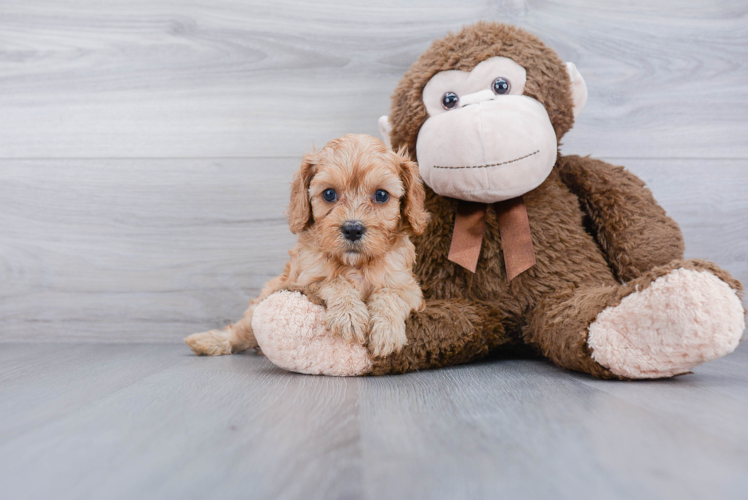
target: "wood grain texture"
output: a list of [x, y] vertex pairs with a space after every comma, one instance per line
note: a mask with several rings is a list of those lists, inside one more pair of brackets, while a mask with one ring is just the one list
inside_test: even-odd
[[565, 142], [570, 152], [612, 157], [748, 157], [748, 86], [748, 32], [745, 28], [748, 5], [741, 0], [717, 0], [527, 1], [467, 0], [456, 4], [442, 0], [355, 2], [228, 0], [181, 2], [173, 1], [5, 0], [0, 7], [0, 158], [94, 157], [193, 157], [298, 156], [311, 145], [351, 132], [377, 133], [377, 118], [388, 111], [390, 95], [401, 75], [431, 41], [464, 24], [484, 19], [515, 23], [539, 35], [565, 59], [575, 62], [586, 79], [590, 92], [589, 104]]
[[0, 478], [4, 497], [16, 499], [246, 498], [261, 499], [481, 499], [510, 498], [604, 499], [658, 498], [669, 499], [743, 499], [748, 485], [748, 369], [748, 352], [743, 345], [732, 355], [695, 369], [695, 373], [663, 381], [631, 383], [593, 380], [536, 360], [486, 361], [465, 366], [397, 376], [342, 379], [297, 375], [281, 371], [256, 354], [199, 359], [178, 345], [25, 344], [5, 344], [0, 352]]
[[[219, 326], [240, 318], [250, 299], [258, 294], [263, 284], [281, 271], [294, 240], [283, 213], [287, 204], [289, 180], [300, 160], [285, 159], [161, 160], [0, 160], [0, 226], [4, 229], [0, 249], [0, 330], [1, 340], [128, 341], [178, 341], [187, 334]], [[667, 211], [680, 223], [687, 240], [687, 256], [713, 260], [748, 284], [748, 212], [746, 162], [734, 160], [607, 160], [625, 165], [644, 179]]]
[[0, 222], [4, 235], [0, 244], [1, 336], [20, 338], [46, 337], [64, 339], [68, 336], [119, 341], [180, 337], [185, 333], [234, 321], [265, 282], [279, 273], [294, 242], [284, 215], [291, 173], [298, 168], [298, 160], [258, 160], [71, 161], [13, 162], [0, 170]]
[[591, 89], [588, 107], [564, 142], [564, 153], [590, 154], [628, 166], [650, 183], [657, 197], [684, 228], [689, 256], [710, 258], [748, 282], [748, 236], [744, 195], [748, 186], [746, 137], [748, 34], [743, 28], [748, 6], [738, 1], [594, 2], [512, 1], [424, 2], [335, 3], [286, 1], [135, 2], [77, 0], [26, 2], [7, 0], [0, 9], [0, 340], [176, 341], [188, 332], [219, 326], [235, 319], [266, 280], [279, 272], [292, 241], [283, 216], [289, 179], [303, 151], [349, 131], [377, 134], [376, 118], [387, 110], [390, 91], [406, 69], [431, 40], [466, 23], [486, 18], [514, 23], [534, 31], [582, 70]]

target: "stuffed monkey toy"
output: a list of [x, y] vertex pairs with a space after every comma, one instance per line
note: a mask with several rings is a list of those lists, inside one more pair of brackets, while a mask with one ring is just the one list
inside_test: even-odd
[[427, 186], [426, 207], [433, 218], [423, 234], [413, 238], [417, 254], [416, 274], [426, 299], [426, 308], [407, 320], [407, 345], [399, 352], [375, 359], [363, 346], [351, 344], [326, 332], [323, 306], [312, 304], [301, 292], [277, 292], [256, 308], [252, 326], [263, 353], [279, 367], [298, 372], [337, 375], [389, 374], [466, 363], [486, 356], [521, 352], [544, 356], [560, 366], [606, 379], [648, 379], [674, 376], [734, 351], [745, 329], [745, 311], [739, 297], [741, 284], [714, 264], [699, 260], [683, 260], [684, 243], [678, 225], [667, 216], [640, 179], [623, 169], [589, 157], [561, 156], [557, 147], [587, 99], [585, 82], [573, 64], [564, 62], [535, 36], [510, 25], [482, 22], [435, 41], [402, 78], [393, 95], [391, 113], [379, 123], [392, 148], [408, 147]]

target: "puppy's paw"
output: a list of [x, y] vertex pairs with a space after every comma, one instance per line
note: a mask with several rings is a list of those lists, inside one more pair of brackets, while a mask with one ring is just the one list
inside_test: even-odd
[[365, 344], [369, 323], [369, 313], [365, 304], [362, 302], [358, 304], [336, 305], [328, 306], [326, 314], [326, 318], [329, 331], [336, 335], [341, 335], [347, 342]]
[[370, 323], [369, 342], [369, 347], [371, 352], [374, 357], [385, 357], [395, 352], [400, 352], [407, 343], [405, 321], [386, 316], [372, 315]]
[[207, 355], [211, 356], [231, 354], [231, 348], [229, 332], [221, 330], [211, 330], [206, 332], [192, 334], [184, 339], [186, 344], [198, 355]]

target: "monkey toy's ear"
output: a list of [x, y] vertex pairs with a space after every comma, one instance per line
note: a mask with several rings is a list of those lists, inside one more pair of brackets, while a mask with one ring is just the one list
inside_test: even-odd
[[389, 121], [388, 115], [384, 115], [379, 118], [378, 122], [383, 141], [388, 148], [392, 149], [391, 141], [390, 136], [392, 128], [391, 124]]
[[576, 67], [574, 63], [568, 61], [565, 65], [571, 81], [571, 90], [573, 101], [573, 112], [575, 119], [586, 104], [588, 93], [586, 84], [581, 74]]
[[309, 189], [317, 159], [315, 153], [309, 153], [303, 157], [300, 169], [294, 175], [291, 185], [291, 190], [290, 203], [287, 211], [287, 215], [291, 232], [296, 234], [308, 228], [313, 222], [310, 199], [309, 198]]

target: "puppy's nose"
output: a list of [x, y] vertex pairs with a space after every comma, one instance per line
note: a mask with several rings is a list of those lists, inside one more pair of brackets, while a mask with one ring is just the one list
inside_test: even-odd
[[366, 231], [365, 226], [361, 223], [357, 221], [347, 221], [342, 224], [340, 229], [342, 233], [346, 239], [352, 242], [358, 241], [362, 237]]

